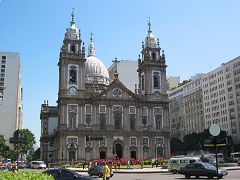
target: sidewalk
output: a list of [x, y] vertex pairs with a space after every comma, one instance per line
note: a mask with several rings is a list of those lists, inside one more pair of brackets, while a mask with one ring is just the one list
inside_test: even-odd
[[[168, 170], [169, 169], [164, 169], [157, 167], [159, 168], [151, 168], [135, 169], [113, 169], [113, 172], [116, 173], [169, 173]], [[232, 167], [221, 167], [229, 171], [236, 170], [240, 170], [240, 166], [236, 166]], [[87, 167], [86, 169], [78, 168], [68, 168], [74, 170], [78, 172], [88, 172], [88, 171]]]

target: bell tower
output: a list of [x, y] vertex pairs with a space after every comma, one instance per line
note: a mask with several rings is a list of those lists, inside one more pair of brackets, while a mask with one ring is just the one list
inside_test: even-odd
[[167, 65], [165, 63], [165, 55], [163, 50], [161, 51], [159, 40], [154, 37], [152, 33], [151, 26], [151, 22], [149, 18], [148, 25], [148, 33], [146, 39], [145, 37], [145, 42], [142, 42], [142, 50], [141, 52], [142, 56], [139, 55], [138, 64], [138, 68], [139, 82], [140, 88], [139, 92], [141, 95], [146, 97], [147, 99], [156, 100], [164, 98], [165, 97], [162, 97], [167, 95], [166, 83], [166, 69]]
[[72, 16], [70, 24], [70, 27], [66, 29], [65, 38], [64, 36], [63, 44], [60, 51], [60, 55], [58, 64], [59, 68], [59, 100], [63, 97], [69, 97], [67, 96], [73, 97], [79, 94], [81, 94], [81, 90], [85, 90], [85, 85], [84, 80], [85, 74], [84, 70], [85, 64], [85, 50], [84, 43], [82, 43], [80, 30], [76, 27], [75, 20], [75, 13], [73, 9], [71, 16]]

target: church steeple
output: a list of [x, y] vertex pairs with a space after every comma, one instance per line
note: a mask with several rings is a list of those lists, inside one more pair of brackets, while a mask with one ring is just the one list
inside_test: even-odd
[[148, 34], [146, 38], [145, 39], [145, 47], [153, 47], [153, 48], [157, 46], [156, 39], [153, 35], [152, 33], [151, 26], [151, 21], [149, 16], [148, 23]]
[[74, 40], [80, 40], [81, 37], [80, 30], [79, 31], [75, 23], [75, 16], [76, 14], [73, 7], [71, 15], [70, 27], [66, 29], [65, 38], [65, 39]]
[[150, 17], [148, 20], [148, 33], [146, 39], [145, 37], [145, 42], [146, 43], [142, 42], [142, 58], [139, 57], [138, 62], [139, 81], [140, 87], [140, 93], [148, 98], [157, 100], [160, 96], [160, 94], [166, 94], [165, 82], [166, 76], [166, 71], [165, 56], [163, 51], [161, 54], [161, 50], [159, 40], [154, 37], [152, 33]]

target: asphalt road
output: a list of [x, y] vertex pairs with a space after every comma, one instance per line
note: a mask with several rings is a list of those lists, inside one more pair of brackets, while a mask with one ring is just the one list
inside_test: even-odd
[[[164, 173], [126, 173], [115, 173], [113, 177], [109, 180], [182, 180], [186, 178], [182, 175], [178, 174]], [[240, 180], [240, 170], [230, 170], [229, 172], [228, 170], [228, 175], [223, 177], [223, 179], [228, 180]], [[81, 172], [80, 174], [84, 175], [88, 175], [88, 173], [86, 172]], [[19, 170], [22, 171], [32, 171], [32, 169], [25, 169], [23, 170]], [[207, 179], [207, 177], [201, 177], [198, 179]], [[34, 170], [33, 171], [41, 172], [44, 170]], [[100, 180], [103, 178], [98, 178], [96, 179]], [[195, 178], [190, 178], [193, 179], [197, 179]]]
[[[136, 174], [128, 173], [115, 173], [111, 180], [177, 180], [184, 179], [186, 178], [182, 175], [178, 174], [174, 175], [169, 173], [140, 173]], [[231, 170], [233, 171], [228, 171], [228, 175], [223, 177], [223, 179], [228, 180], [240, 180], [240, 170]], [[201, 177], [198, 179], [209, 179], [206, 177]], [[80, 174], [87, 175], [87, 173], [86, 173], [82, 173]], [[196, 179], [195, 176], [194, 178], [190, 178], [192, 179]], [[98, 178], [99, 180], [103, 178]]]

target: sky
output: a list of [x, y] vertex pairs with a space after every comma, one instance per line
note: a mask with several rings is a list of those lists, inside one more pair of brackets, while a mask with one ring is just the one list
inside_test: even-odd
[[81, 0], [0, 0], [0, 51], [7, 52], [18, 52], [20, 56], [22, 71], [23, 103], [23, 128], [28, 128], [35, 135], [38, 147], [41, 129], [40, 131], [40, 108], [44, 100], [48, 100], [49, 105], [56, 105], [58, 89], [58, 66], [59, 54], [66, 28], [70, 26], [72, 8], [74, 8], [76, 13], [75, 21], [77, 26], [81, 31], [82, 39], [87, 47], [90, 41], [90, 33], [93, 32], [93, 39], [96, 49], [96, 56], [104, 63], [107, 69], [112, 64], [112, 60], [116, 57], [120, 60], [137, 60], [141, 50], [141, 44], [147, 35], [148, 25], [147, 27], [148, 16], [151, 19], [153, 35], [160, 40], [160, 46], [165, 51], [168, 76], [180, 76], [182, 81], [188, 79], [192, 76], [198, 73], [206, 73], [214, 69], [222, 64], [240, 56], [240, 19], [239, 14], [240, 4], [239, 0], [166, 0]]

